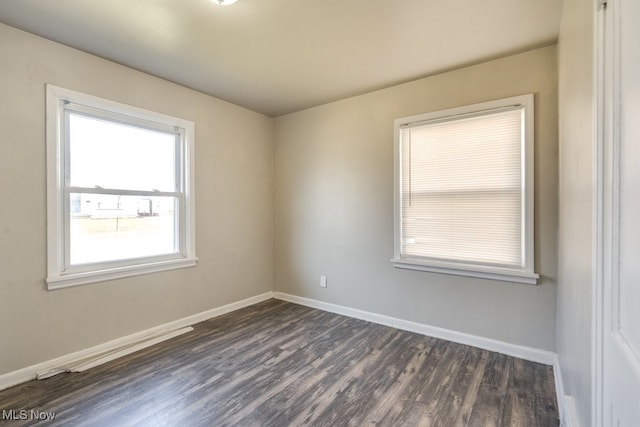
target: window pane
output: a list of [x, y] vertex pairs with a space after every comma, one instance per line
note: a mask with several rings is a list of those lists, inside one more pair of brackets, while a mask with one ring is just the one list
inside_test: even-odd
[[83, 116], [72, 112], [69, 116], [70, 162], [70, 185], [75, 187], [120, 189], [153, 191], [154, 190], [171, 192], [176, 191], [175, 172], [176, 135]]
[[70, 265], [74, 265], [174, 254], [178, 252], [176, 237], [176, 213], [177, 199], [173, 197], [149, 197], [76, 193], [71, 193], [70, 198]]

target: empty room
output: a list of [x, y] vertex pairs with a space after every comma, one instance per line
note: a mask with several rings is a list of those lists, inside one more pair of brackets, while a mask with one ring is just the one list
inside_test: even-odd
[[181, 0], [1, 0], [0, 9], [0, 195], [0, 426], [42, 425], [83, 426], [640, 426], [640, 254], [639, 153], [640, 69], [640, 5], [634, 0], [401, 0]]

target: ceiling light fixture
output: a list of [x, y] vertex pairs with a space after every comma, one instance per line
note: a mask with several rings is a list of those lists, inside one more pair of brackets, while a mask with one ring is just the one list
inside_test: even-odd
[[234, 3], [238, 0], [212, 0], [215, 4], [222, 5], [229, 5]]

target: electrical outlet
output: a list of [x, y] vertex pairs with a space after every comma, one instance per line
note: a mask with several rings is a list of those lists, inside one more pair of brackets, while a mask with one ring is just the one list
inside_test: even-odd
[[320, 286], [324, 288], [328, 287], [327, 286], [327, 277], [325, 276], [320, 276]]

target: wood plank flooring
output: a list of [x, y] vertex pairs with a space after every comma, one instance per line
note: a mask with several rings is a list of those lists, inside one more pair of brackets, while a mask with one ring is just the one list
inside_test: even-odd
[[0, 392], [0, 425], [31, 425], [36, 411], [56, 413], [53, 420], [38, 422], [38, 425], [85, 426], [460, 426], [557, 426], [559, 422], [551, 367], [463, 345], [457, 344], [276, 300], [271, 300], [195, 325], [194, 331], [82, 373], [64, 374], [40, 381], [32, 381]]

